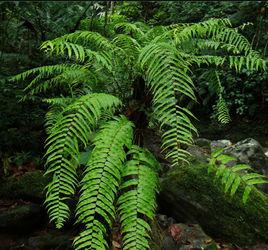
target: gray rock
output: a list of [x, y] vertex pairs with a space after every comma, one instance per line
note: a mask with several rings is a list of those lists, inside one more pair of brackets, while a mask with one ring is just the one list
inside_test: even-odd
[[210, 149], [211, 144], [211, 140], [204, 138], [199, 138], [195, 140], [195, 144], [200, 147], [208, 149]]
[[179, 223], [181, 224], [175, 224], [171, 225], [170, 230], [170, 232], [173, 238], [176, 242], [179, 247], [178, 249], [183, 250], [207, 250], [209, 249], [218, 250], [218, 248], [216, 244], [213, 240], [212, 238], [205, 234], [201, 227], [197, 224], [185, 224]]
[[192, 159], [191, 160], [198, 162], [207, 162], [207, 159], [209, 155], [209, 153], [207, 149], [194, 145], [190, 145], [192, 146], [188, 146], [188, 148], [186, 150], [190, 153], [192, 157], [191, 157]]
[[225, 139], [221, 140], [217, 140], [211, 141], [210, 147], [211, 145], [211, 151], [214, 151], [218, 149], [221, 149], [231, 146], [232, 144], [230, 140], [226, 140]]
[[227, 154], [228, 155], [236, 157], [239, 163], [243, 163], [248, 164], [256, 171], [268, 175], [268, 170], [267, 159], [264, 151], [262, 147], [259, 143], [259, 142], [254, 139], [250, 138], [247, 138], [247, 139], [240, 141], [233, 145], [226, 148], [223, 153]]
[[268, 158], [268, 148], [263, 148], [265, 156]]

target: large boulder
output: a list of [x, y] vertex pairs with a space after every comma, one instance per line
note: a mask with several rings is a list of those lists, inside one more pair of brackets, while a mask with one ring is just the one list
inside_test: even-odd
[[225, 194], [222, 187], [219, 182], [215, 182], [213, 174], [208, 175], [206, 163], [189, 166], [180, 166], [169, 171], [166, 176], [161, 179], [161, 192], [159, 198], [160, 211], [172, 217], [177, 221], [181, 223], [195, 223], [200, 224], [207, 234], [215, 238], [219, 238], [234, 243], [242, 245], [249, 244], [253, 244], [259, 241], [268, 242], [268, 198], [263, 194], [254, 190], [251, 194], [246, 204], [242, 202], [243, 187], [239, 187], [238, 191], [233, 198]]

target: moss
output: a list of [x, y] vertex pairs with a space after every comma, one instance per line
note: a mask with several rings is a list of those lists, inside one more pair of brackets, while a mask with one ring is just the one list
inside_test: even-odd
[[0, 197], [3, 198], [22, 198], [36, 201], [37, 200], [42, 200], [44, 196], [44, 195], [43, 191], [48, 182], [48, 178], [43, 176], [43, 172], [41, 171], [34, 171], [32, 172], [28, 172], [26, 173], [18, 179], [17, 180], [14, 176], [6, 178], [1, 181], [0, 188]]
[[160, 197], [160, 204], [163, 204], [162, 208], [167, 213], [179, 221], [186, 222], [186, 221], [199, 223], [208, 234], [214, 237], [218, 237], [238, 244], [252, 244], [261, 241], [268, 241], [268, 198], [261, 193], [256, 191], [252, 192], [248, 201], [245, 205], [242, 202], [243, 187], [240, 187], [236, 195], [232, 198], [224, 193], [220, 183], [216, 183], [213, 174], [207, 175], [207, 168], [206, 164], [198, 164], [187, 167], [183, 167], [172, 170], [162, 181], [162, 193]]

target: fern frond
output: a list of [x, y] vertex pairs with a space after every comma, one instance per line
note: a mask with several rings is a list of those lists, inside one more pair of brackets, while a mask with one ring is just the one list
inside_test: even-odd
[[54, 124], [59, 120], [62, 119], [62, 113], [64, 109], [68, 105], [74, 102], [75, 100], [75, 98], [65, 98], [61, 97], [63, 98], [55, 98], [43, 99], [43, 101], [51, 105], [49, 109], [46, 114], [45, 119], [45, 127], [47, 134], [50, 134]]
[[77, 207], [76, 216], [77, 214], [77, 222], [81, 222], [85, 227], [84, 231], [74, 240], [74, 246], [76, 250], [85, 249], [106, 249], [108, 246], [105, 237], [108, 228], [111, 228], [113, 220], [115, 219], [115, 209], [114, 204], [115, 198], [120, 182], [123, 165], [126, 155], [124, 148], [126, 146], [131, 148], [132, 142], [132, 130], [133, 124], [124, 117], [120, 117], [108, 122], [102, 126], [101, 130], [97, 134], [93, 142], [94, 148], [91, 154], [85, 170], [84, 177], [81, 182], [81, 193]]
[[121, 33], [129, 35], [134, 37], [137, 36], [143, 36], [144, 34], [144, 33], [138, 26], [133, 23], [125, 22], [120, 22], [122, 23], [117, 23], [114, 27], [115, 32], [117, 33]]
[[137, 146], [133, 146], [128, 154], [131, 156], [131, 160], [128, 161], [125, 166], [122, 173], [123, 181], [120, 188], [121, 194], [118, 200], [120, 221], [121, 223], [121, 232], [123, 235], [123, 249], [139, 250], [142, 249], [149, 249], [150, 229], [150, 223], [153, 218], [156, 205], [156, 195], [158, 182], [157, 173], [158, 167], [159, 165], [154, 157], [148, 152]]
[[242, 199], [243, 203], [246, 203], [248, 199], [250, 194], [253, 189], [257, 190], [253, 185], [262, 184], [268, 184], [267, 176], [252, 172], [249, 173], [247, 172], [253, 169], [247, 164], [239, 164], [232, 166], [234, 167], [229, 167], [227, 164], [236, 159], [232, 157], [227, 155], [222, 154], [223, 150], [218, 150], [212, 154], [212, 156], [209, 161], [209, 166], [208, 171], [210, 172], [214, 171], [216, 179], [221, 180], [222, 185], [224, 185], [224, 192], [229, 193], [231, 197], [235, 194], [240, 186], [244, 188]]
[[223, 97], [222, 96], [221, 94], [217, 102], [216, 107], [216, 115], [218, 119], [219, 122], [223, 124], [226, 124], [230, 122], [231, 120], [229, 112], [229, 110], [225, 101]]
[[[49, 47], [53, 49], [53, 45], [56, 44], [64, 44], [64, 42], [67, 42], [71, 44], [75, 44], [80, 46], [83, 48], [89, 48], [92, 50], [97, 51], [101, 51], [103, 50], [108, 51], [113, 48], [110, 42], [110, 41], [99, 33], [98, 32], [86, 31], [76, 31], [76, 32], [68, 34], [65, 35], [50, 41], [45, 42], [41, 47], [41, 48], [46, 49], [44, 48]], [[69, 49], [73, 49], [71, 48], [66, 48]]]
[[223, 27], [223, 29], [226, 27], [231, 26], [229, 19], [210, 19], [199, 23], [195, 23], [191, 25], [187, 25], [182, 27], [184, 28], [178, 27], [180, 28], [176, 27], [172, 31], [172, 32], [174, 36], [175, 45], [179, 45], [188, 41], [191, 41], [192, 39], [201, 38], [205, 38], [205, 37], [214, 35], [219, 29]]
[[47, 167], [46, 174], [52, 174], [53, 178], [47, 187], [46, 201], [45, 202], [48, 212], [51, 221], [55, 222], [57, 228], [61, 228], [69, 215], [69, 209], [64, 201], [69, 197], [74, 194], [77, 182], [76, 173], [76, 168], [79, 163], [79, 150], [78, 146], [81, 141], [85, 146], [87, 145], [88, 137], [94, 126], [95, 126], [103, 111], [120, 105], [120, 101], [116, 97], [106, 94], [90, 94], [82, 97], [73, 103], [69, 105], [63, 110], [62, 115], [52, 128], [46, 144], [47, 149], [46, 154], [46, 165]]
[[189, 69], [187, 63], [176, 49], [172, 46], [160, 43], [161, 44], [152, 44], [147, 46], [141, 51], [140, 58], [140, 66], [144, 69], [146, 76], [146, 82], [153, 93], [154, 114], [161, 125], [161, 127], [165, 126], [166, 132], [162, 134], [163, 141], [162, 145], [163, 149], [167, 151], [167, 157], [172, 159], [172, 165], [179, 164], [179, 160], [187, 161], [186, 157], [187, 152], [181, 148], [181, 145], [187, 145], [192, 143], [192, 132], [196, 132], [196, 130], [188, 117], [193, 117], [190, 111], [179, 106], [178, 99], [180, 95], [186, 96], [195, 101], [194, 89], [194, 85], [188, 74]]
[[229, 110], [225, 101], [223, 97], [223, 87], [220, 80], [218, 72], [215, 70], [210, 70], [201, 75], [208, 81], [209, 85], [209, 89], [214, 91], [213, 92], [217, 95], [218, 99], [215, 108], [215, 113], [219, 122], [225, 124], [230, 122], [231, 120], [229, 113]]

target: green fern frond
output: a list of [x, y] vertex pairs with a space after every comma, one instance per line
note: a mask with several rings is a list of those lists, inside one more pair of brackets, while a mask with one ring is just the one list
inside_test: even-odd
[[61, 97], [63, 98], [55, 98], [43, 99], [43, 101], [51, 105], [49, 109], [46, 114], [45, 119], [45, 127], [47, 134], [50, 134], [52, 129], [54, 125], [58, 120], [62, 119], [62, 113], [64, 109], [65, 108], [76, 100], [75, 98], [65, 98]]
[[217, 118], [220, 123], [226, 124], [230, 122], [231, 120], [228, 107], [223, 97], [223, 87], [220, 80], [219, 75], [217, 71], [213, 69], [206, 72], [201, 76], [204, 77], [205, 77], [209, 84], [209, 86], [208, 86], [211, 92], [213, 92], [217, 95], [218, 99], [216, 104], [214, 108], [215, 110], [214, 109]]
[[144, 249], [149, 249], [150, 229], [150, 223], [153, 218], [156, 205], [156, 195], [158, 182], [157, 173], [158, 167], [159, 165], [153, 156], [148, 152], [137, 146], [133, 146], [129, 153], [132, 159], [128, 161], [125, 166], [122, 173], [123, 181], [120, 187], [121, 194], [118, 200], [120, 221], [121, 223], [121, 231], [123, 235], [123, 249], [139, 250]]
[[64, 35], [64, 36], [55, 39], [44, 43], [40, 48], [51, 47], [53, 48], [53, 44], [62, 43], [66, 42], [76, 44], [84, 48], [89, 48], [95, 51], [101, 51], [103, 50], [108, 51], [113, 48], [110, 42], [110, 41], [99, 33], [98, 32], [86, 31], [76, 31], [76, 32]]
[[134, 23], [122, 22], [121, 23], [117, 23], [114, 27], [115, 32], [117, 33], [121, 33], [129, 35], [133, 37], [138, 36], [143, 36], [144, 34], [143, 30]]
[[223, 97], [222, 98], [221, 94], [217, 102], [216, 107], [216, 115], [218, 119], [219, 122], [223, 124], [226, 124], [230, 122], [231, 120], [229, 112], [229, 110], [225, 101]]
[[193, 39], [200, 38], [204, 38], [208, 36], [215, 35], [216, 32], [223, 27], [226, 27], [231, 26], [229, 19], [210, 19], [208, 20], [190, 25], [183, 26], [183, 28], [179, 27], [180, 28], [176, 27], [172, 30], [174, 37], [175, 45], [179, 45], [188, 41], [190, 41]]
[[154, 114], [159, 121], [162, 127], [165, 126], [166, 132], [162, 134], [163, 141], [162, 145], [163, 149], [167, 151], [167, 157], [172, 159], [172, 165], [179, 164], [179, 160], [187, 161], [186, 156], [188, 152], [181, 148], [181, 145], [187, 145], [192, 143], [192, 132], [196, 132], [196, 130], [188, 117], [193, 117], [190, 111], [185, 108], [180, 107], [178, 101], [178, 97], [182, 95], [186, 96], [195, 101], [194, 89], [195, 87], [191, 79], [188, 75], [189, 68], [179, 53], [174, 47], [162, 43], [160, 44], [154, 44], [146, 46], [141, 52], [140, 57], [140, 66], [144, 69], [146, 76], [146, 82], [153, 93]]
[[73, 58], [77, 61], [83, 62], [86, 61], [92, 61], [92, 63], [96, 62], [109, 69], [110, 69], [111, 61], [111, 57], [108, 52], [102, 51], [100, 52], [94, 51], [90, 49], [77, 44], [66, 41], [61, 38], [58, 38], [51, 41], [47, 41], [42, 44], [41, 49], [45, 50], [45, 52], [51, 55], [55, 54], [56, 55], [68, 56], [69, 60]]
[[77, 222], [81, 222], [85, 227], [84, 231], [74, 240], [74, 246], [76, 250], [85, 249], [106, 249], [108, 245], [105, 239], [107, 228], [111, 228], [113, 220], [115, 219], [115, 210], [114, 203], [118, 187], [119, 187], [123, 165], [126, 155], [124, 148], [125, 146], [129, 148], [132, 144], [132, 130], [133, 124], [124, 117], [120, 117], [108, 122], [102, 126], [101, 130], [97, 134], [93, 142], [94, 148], [91, 154], [85, 170], [84, 177], [81, 182], [81, 193], [77, 207], [76, 216], [77, 214]]
[[213, 153], [209, 161], [209, 165], [208, 172], [215, 172], [216, 179], [220, 179], [222, 184], [224, 187], [224, 192], [229, 193], [231, 197], [234, 196], [240, 186], [244, 188], [242, 199], [243, 203], [246, 203], [252, 190], [258, 191], [254, 185], [261, 184], [268, 184], [267, 176], [262, 175], [257, 173], [251, 172], [248, 173], [248, 171], [252, 171], [251, 167], [246, 164], [238, 164], [231, 167], [227, 165], [236, 158], [226, 155], [222, 154], [223, 150], [222, 149]]
[[55, 222], [57, 228], [61, 228], [69, 215], [69, 209], [64, 201], [69, 197], [74, 194], [77, 183], [76, 172], [76, 168], [79, 163], [79, 150], [78, 146], [81, 141], [86, 147], [90, 133], [100, 117], [103, 111], [120, 105], [120, 101], [116, 97], [106, 94], [90, 94], [80, 98], [76, 101], [68, 106], [63, 110], [62, 115], [57, 121], [51, 129], [46, 145], [47, 149], [46, 154], [46, 165], [47, 167], [46, 174], [52, 174], [53, 178], [47, 187], [46, 201], [45, 202], [48, 212], [51, 221]]

